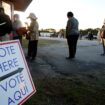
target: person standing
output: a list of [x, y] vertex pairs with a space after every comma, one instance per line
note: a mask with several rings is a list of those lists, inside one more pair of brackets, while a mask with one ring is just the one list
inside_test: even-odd
[[99, 33], [101, 40], [101, 41], [103, 48], [103, 54], [102, 52], [101, 56], [105, 56], [105, 23], [100, 30]]
[[78, 20], [75, 18], [73, 13], [72, 12], [68, 12], [67, 14], [68, 22], [67, 20], [66, 32], [66, 36], [69, 50], [69, 56], [65, 58], [67, 59], [71, 59], [75, 58], [77, 43], [77, 42], [79, 35], [79, 29], [78, 31], [79, 24]]
[[22, 26], [22, 21], [21, 23], [20, 18], [18, 14], [14, 14], [14, 20], [12, 24], [13, 26], [13, 38], [14, 40], [19, 39], [21, 44], [22, 44], [22, 34], [21, 36], [18, 32], [18, 28], [19, 30]]
[[30, 61], [34, 61], [36, 57], [37, 53], [37, 48], [39, 36], [39, 30], [38, 32], [39, 26], [37, 20], [37, 18], [35, 14], [34, 13], [30, 13], [28, 17], [29, 19], [30, 17], [31, 22], [29, 27], [28, 27], [30, 38], [29, 37], [28, 49], [28, 53], [26, 57], [26, 58], [32, 60]]
[[12, 23], [9, 16], [5, 14], [4, 9], [3, 7], [0, 7], [0, 41], [6, 41], [10, 40], [10, 35], [9, 35], [12, 31]]

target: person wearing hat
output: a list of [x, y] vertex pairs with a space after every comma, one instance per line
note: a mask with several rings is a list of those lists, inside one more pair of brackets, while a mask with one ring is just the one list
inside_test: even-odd
[[29, 40], [28, 46], [28, 50], [27, 57], [25, 58], [32, 60], [30, 61], [34, 61], [36, 57], [37, 53], [37, 48], [39, 36], [39, 30], [38, 32], [39, 26], [37, 20], [37, 18], [35, 14], [34, 13], [30, 13], [28, 17], [31, 21], [31, 22], [28, 28], [30, 37]]
[[10, 38], [9, 34], [11, 33], [12, 29], [12, 21], [11, 21], [9, 16], [6, 14], [5, 15], [4, 8], [2, 7], [0, 7], [0, 41], [5, 41], [10, 40]]

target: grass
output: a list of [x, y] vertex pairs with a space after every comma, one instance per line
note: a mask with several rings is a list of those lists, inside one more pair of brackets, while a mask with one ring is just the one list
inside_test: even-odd
[[[47, 45], [56, 44], [60, 42], [56, 40], [44, 39], [39, 39], [38, 44], [39, 47], [42, 47]], [[28, 40], [24, 39], [23, 40], [23, 45], [26, 49], [28, 45]]]
[[91, 78], [89, 74], [89, 78], [88, 75], [87, 74], [88, 81], [84, 81], [82, 76], [82, 79], [81, 76], [77, 76], [63, 77], [50, 78], [38, 79], [34, 80], [36, 87], [37, 91], [36, 94], [31, 97], [24, 105], [104, 105], [105, 103], [105, 85], [103, 81], [103, 84], [97, 83], [98, 80], [95, 80], [92, 84], [90, 81], [93, 81], [88, 79], [90, 78], [92, 79], [96, 79], [93, 77]]
[[44, 46], [54, 44], [60, 43], [60, 42], [56, 40], [44, 39], [39, 39], [39, 41], [38, 45], [40, 46]]
[[[37, 92], [31, 98], [26, 101], [23, 105], [105, 105], [105, 70], [98, 70], [94, 72], [89, 72], [78, 74], [73, 75], [63, 76], [52, 78], [48, 78], [46, 77], [42, 79], [43, 78], [37, 79], [32, 73], [33, 77], [33, 80], [35, 84]], [[39, 46], [42, 47], [51, 44], [55, 44], [60, 42], [57, 41], [44, 39], [40, 39], [39, 42]], [[24, 40], [24, 45], [27, 49], [27, 40]]]

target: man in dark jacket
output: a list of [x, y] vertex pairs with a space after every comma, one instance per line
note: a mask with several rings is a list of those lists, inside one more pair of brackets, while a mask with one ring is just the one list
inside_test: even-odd
[[0, 7], [0, 40], [3, 41], [9, 40], [9, 35], [7, 34], [10, 34], [12, 30], [12, 23], [9, 17], [9, 16], [4, 13], [4, 8], [2, 7]]
[[76, 51], [77, 41], [79, 36], [79, 32], [78, 28], [79, 24], [78, 20], [75, 18], [72, 12], [68, 12], [67, 15], [68, 19], [66, 29], [66, 36], [68, 44], [69, 50], [69, 56], [65, 58], [67, 59], [71, 59], [75, 58]]

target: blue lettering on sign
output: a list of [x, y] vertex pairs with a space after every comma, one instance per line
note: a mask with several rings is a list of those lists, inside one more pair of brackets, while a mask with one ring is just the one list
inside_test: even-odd
[[14, 58], [13, 60], [15, 67], [20, 66], [16, 63], [18, 63], [17, 58]]
[[16, 81], [14, 78], [11, 78], [9, 82], [9, 87], [12, 88], [16, 87], [17, 82]]
[[7, 62], [3, 62], [2, 64], [5, 71], [9, 70]]
[[[7, 93], [8, 91], [8, 94], [10, 89], [15, 89], [16, 87], [16, 90], [18, 86], [19, 89], [15, 91], [12, 96], [9, 96], [8, 99], [8, 105], [12, 105], [17, 103], [16, 102], [20, 100], [25, 96], [27, 95], [29, 91], [25, 81], [23, 73], [20, 73], [16, 75], [17, 76], [12, 77], [5, 82], [1, 83], [0, 84], [0, 88], [1, 92], [2, 90], [6, 92]], [[21, 87], [19, 88], [19, 85], [23, 87]]]
[[25, 84], [24, 88], [23, 88], [19, 90], [14, 92], [14, 94], [12, 98], [10, 97], [8, 97], [8, 105], [10, 105], [16, 102], [17, 101], [18, 101], [28, 93], [28, 89], [26, 85]]
[[15, 103], [9, 96], [8, 98], [8, 105]]
[[5, 57], [6, 53], [6, 50], [4, 48], [0, 48], [0, 57]]
[[14, 59], [10, 60], [0, 63], [0, 72], [4, 72], [8, 70], [12, 70], [11, 69], [19, 67], [18, 60], [17, 58], [12, 58]]
[[7, 80], [4, 84], [0, 84], [1, 89], [2, 89], [7, 92]]
[[8, 90], [8, 88], [15, 88], [18, 84], [23, 83], [25, 83], [25, 79], [24, 78], [23, 73], [20, 73], [17, 75], [13, 78], [13, 77], [8, 80], [9, 81], [3, 82], [4, 83], [0, 84], [0, 89], [1, 87], [0, 91], [1, 89], [4, 90], [6, 93]]
[[1, 64], [0, 63], [0, 68], [1, 72], [3, 72], [3, 68]]
[[16, 78], [18, 83], [25, 82], [24, 77], [22, 73], [21, 73], [14, 78]]
[[8, 65], [10, 69], [13, 68], [14, 68], [13, 63], [13, 62], [14, 61], [10, 60], [6, 62], [8, 62]]
[[7, 51], [7, 54], [10, 55], [9, 47], [6, 47]]
[[11, 54], [15, 54], [16, 53], [14, 47], [15, 46], [10, 46], [10, 48]]
[[21, 93], [20, 91], [16, 91], [14, 94], [14, 99], [17, 101], [21, 99], [22, 98]]
[[15, 50], [14, 46], [7, 46], [9, 47], [1, 48], [0, 49], [0, 57], [5, 57], [7, 55], [11, 55], [16, 53]]

